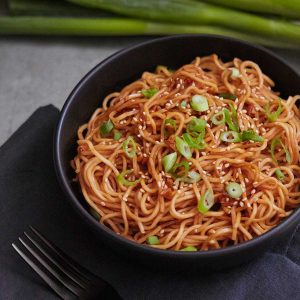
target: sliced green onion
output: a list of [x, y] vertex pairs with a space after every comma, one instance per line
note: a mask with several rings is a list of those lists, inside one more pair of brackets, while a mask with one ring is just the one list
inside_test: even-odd
[[231, 71], [231, 78], [233, 78], [234, 79], [239, 77], [240, 75], [240, 73], [238, 69], [236, 68], [232, 68]]
[[233, 123], [237, 130], [235, 131], [239, 131], [238, 121], [237, 116], [237, 112], [233, 104], [231, 103], [229, 103], [229, 105], [231, 109], [231, 114]]
[[180, 105], [182, 108], [186, 108], [187, 106], [187, 101], [183, 100], [185, 101], [182, 101]]
[[188, 123], [187, 128], [187, 133], [196, 132], [200, 133], [205, 132], [205, 128], [207, 123], [206, 120], [199, 118], [192, 118], [192, 120]]
[[220, 92], [219, 97], [221, 97], [225, 99], [235, 100], [237, 98], [236, 95], [229, 93], [221, 93]]
[[227, 142], [236, 143], [241, 142], [240, 136], [239, 133], [238, 133], [234, 131], [225, 131], [227, 132], [223, 132], [220, 136], [220, 139], [225, 142]]
[[186, 251], [190, 252], [194, 251], [198, 251], [198, 249], [196, 247], [192, 246], [188, 246], [184, 248], [179, 251]]
[[170, 173], [174, 178], [179, 179], [187, 177], [190, 167], [190, 166], [187, 161], [182, 161], [182, 162], [175, 164], [171, 170]]
[[225, 121], [230, 129], [230, 130], [238, 132], [238, 128], [232, 121], [229, 110], [228, 109], [224, 109], [223, 112], [224, 112], [225, 120]]
[[192, 98], [191, 102], [191, 106], [193, 110], [201, 112], [208, 110], [209, 108], [208, 102], [206, 97], [199, 95], [194, 95]]
[[237, 183], [233, 182], [230, 182], [228, 185], [227, 183], [226, 190], [228, 194], [231, 198], [238, 198], [242, 195], [243, 191], [241, 185]]
[[130, 181], [125, 178], [125, 176], [133, 172], [133, 169], [129, 170], [125, 170], [120, 173], [117, 177], [117, 179], [116, 177], [118, 183], [123, 185], [126, 186], [132, 186], [136, 184], [141, 180], [139, 179], [134, 181]]
[[155, 88], [151, 88], [153, 89], [145, 89], [140, 92], [145, 96], [145, 97], [149, 99], [150, 98], [154, 96], [159, 90]]
[[280, 138], [274, 138], [271, 143], [271, 150], [270, 148], [271, 155], [273, 160], [277, 163], [277, 161], [275, 157], [275, 149], [278, 144], [280, 144], [284, 151], [285, 152], [286, 160], [289, 164], [291, 162], [291, 158], [290, 154], [288, 150]]
[[150, 245], [156, 245], [160, 243], [158, 237], [156, 236], [148, 236], [147, 239], [147, 243]]
[[264, 140], [264, 138], [258, 135], [252, 130], [245, 130], [247, 131], [243, 131], [240, 135], [241, 140], [244, 141], [249, 141], [251, 140], [255, 142], [263, 142]]
[[181, 153], [180, 154], [189, 159], [190, 158], [192, 157], [192, 154], [189, 146], [185, 141], [180, 138], [176, 136], [176, 138], [175, 142], [177, 150]]
[[270, 122], [275, 122], [278, 118], [280, 115], [282, 111], [282, 106], [280, 98], [279, 100], [279, 104], [277, 110], [274, 112], [270, 112], [269, 103], [265, 106], [265, 112], [267, 117]]
[[[123, 143], [123, 149], [125, 153], [128, 156], [126, 157], [132, 158], [136, 156], [136, 144], [133, 138], [134, 137], [129, 136]], [[129, 147], [130, 145], [132, 149], [130, 150], [129, 151]]]
[[169, 172], [171, 170], [175, 163], [177, 159], [177, 154], [178, 153], [175, 152], [171, 153], [167, 155], [162, 158], [162, 162], [165, 172]]
[[118, 141], [122, 136], [122, 135], [119, 131], [115, 130], [114, 133], [114, 140]]
[[94, 208], [90, 207], [90, 212], [93, 217], [98, 221], [100, 220], [101, 216], [100, 215]]
[[187, 176], [183, 178], [180, 179], [180, 181], [187, 183], [195, 183], [201, 180], [201, 177], [199, 173], [195, 171], [192, 171], [188, 172]]
[[100, 127], [100, 132], [101, 136], [106, 136], [113, 130], [114, 126], [114, 125], [110, 119], [109, 120], [103, 123], [102, 124]]
[[165, 119], [163, 127], [163, 133], [165, 137], [169, 137], [170, 135], [176, 131], [177, 127], [176, 120], [169, 118], [170, 119]]
[[279, 138], [274, 138], [271, 143], [271, 146], [270, 150], [272, 158], [276, 163], [277, 161], [275, 157], [275, 149], [278, 144], [280, 144]]
[[205, 213], [214, 205], [214, 195], [212, 191], [213, 190], [207, 190], [203, 196], [202, 195], [198, 203], [198, 207], [197, 207], [199, 212], [204, 214]]
[[185, 133], [182, 135], [184, 140], [189, 146], [190, 147], [196, 149], [201, 150], [206, 148], [206, 144], [203, 138], [200, 134], [196, 133], [193, 134], [197, 136], [196, 137], [192, 137], [190, 134], [186, 133]]
[[275, 174], [278, 180], [283, 181], [285, 177], [285, 176], [282, 172], [281, 170], [277, 169], [275, 172]]
[[221, 111], [212, 116], [211, 120], [214, 125], [218, 125], [225, 124], [225, 118], [224, 111]]

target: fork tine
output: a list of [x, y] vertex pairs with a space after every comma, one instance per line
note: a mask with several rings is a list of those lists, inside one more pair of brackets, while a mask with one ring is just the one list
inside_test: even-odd
[[42, 241], [58, 256], [72, 269], [76, 272], [83, 276], [88, 280], [94, 279], [99, 277], [96, 276], [88, 270], [80, 265], [76, 262], [70, 257], [63, 252], [55, 245], [51, 242], [43, 235], [38, 230], [31, 226], [29, 226], [30, 228], [39, 238]]
[[54, 266], [56, 265], [51, 266], [51, 262], [50, 261], [48, 262], [46, 257], [42, 257], [42, 253], [38, 253], [34, 248], [30, 246], [20, 237], [19, 238], [20, 242], [24, 245], [29, 252], [38, 260], [40, 264], [42, 264], [44, 268], [45, 268], [59, 281], [67, 288], [76, 295], [80, 295], [81, 294], [83, 290], [71, 279], [66, 275], [58, 269]]
[[25, 261], [51, 288], [57, 295], [63, 299], [67, 299], [71, 300], [72, 299], [76, 299], [75, 295], [71, 296], [70, 292], [67, 291], [65, 287], [55, 280], [49, 272], [36, 262], [35, 262], [27, 255], [15, 244], [13, 242], [12, 246], [15, 250]]
[[83, 288], [90, 282], [84, 277], [82, 276], [77, 272], [74, 272], [69, 266], [68, 264], [67, 264], [58, 257], [55, 252], [51, 251], [53, 250], [48, 247], [46, 248], [42, 247], [46, 245], [40, 245], [41, 242], [39, 243], [29, 234], [26, 232], [24, 232], [25, 235], [35, 246], [37, 248], [58, 268], [67, 275], [73, 280], [80, 286]]

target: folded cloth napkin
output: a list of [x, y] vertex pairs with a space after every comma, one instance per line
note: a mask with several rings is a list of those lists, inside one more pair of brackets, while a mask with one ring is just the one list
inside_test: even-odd
[[184, 273], [162, 271], [158, 264], [157, 271], [125, 261], [122, 257], [116, 255], [95, 237], [69, 205], [57, 182], [52, 159], [52, 145], [54, 129], [58, 119], [59, 112], [54, 106], [47, 106], [37, 110], [29, 119], [0, 149], [0, 299], [57, 299], [57, 297], [19, 256], [12, 248], [11, 243], [16, 241], [18, 236], [31, 225], [35, 226], [62, 249], [95, 273], [102, 277], [113, 285], [124, 299], [223, 299], [239, 300], [246, 299], [300, 299], [300, 231], [299, 226], [294, 231], [292, 235], [286, 237], [285, 241], [270, 251], [248, 264], [233, 269], [216, 272], [209, 274], [189, 274], [188, 270]]

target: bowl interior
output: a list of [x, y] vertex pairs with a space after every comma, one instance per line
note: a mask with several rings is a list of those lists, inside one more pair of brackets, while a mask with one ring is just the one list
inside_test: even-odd
[[87, 206], [77, 184], [71, 183], [75, 175], [70, 167], [70, 160], [76, 155], [76, 135], [78, 127], [87, 122], [96, 108], [101, 106], [102, 100], [107, 94], [119, 90], [127, 84], [139, 78], [144, 71], [153, 71], [157, 65], [164, 65], [172, 68], [176, 68], [190, 62], [197, 56], [203, 56], [215, 53], [224, 61], [231, 60], [235, 57], [245, 60], [251, 60], [257, 63], [265, 74], [271, 77], [276, 83], [275, 90], [280, 91], [283, 97], [300, 93], [300, 77], [289, 65], [266, 49], [228, 38], [213, 36], [186, 35], [162, 38], [147, 42], [119, 52], [100, 63], [85, 76], [74, 89], [63, 108], [56, 135], [55, 148], [56, 166], [59, 178], [65, 190], [74, 203], [86, 210]]

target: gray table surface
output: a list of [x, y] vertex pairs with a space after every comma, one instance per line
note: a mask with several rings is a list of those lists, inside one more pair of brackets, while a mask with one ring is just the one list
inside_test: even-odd
[[[68, 95], [76, 84], [91, 68], [111, 54], [127, 46], [146, 40], [147, 38], [138, 37], [132, 38], [70, 38], [22, 37], [0, 37], [0, 145], [27, 119], [32, 112], [40, 106], [51, 104], [61, 108]], [[273, 51], [282, 56], [300, 72], [300, 51], [292, 51], [273, 49]]]

